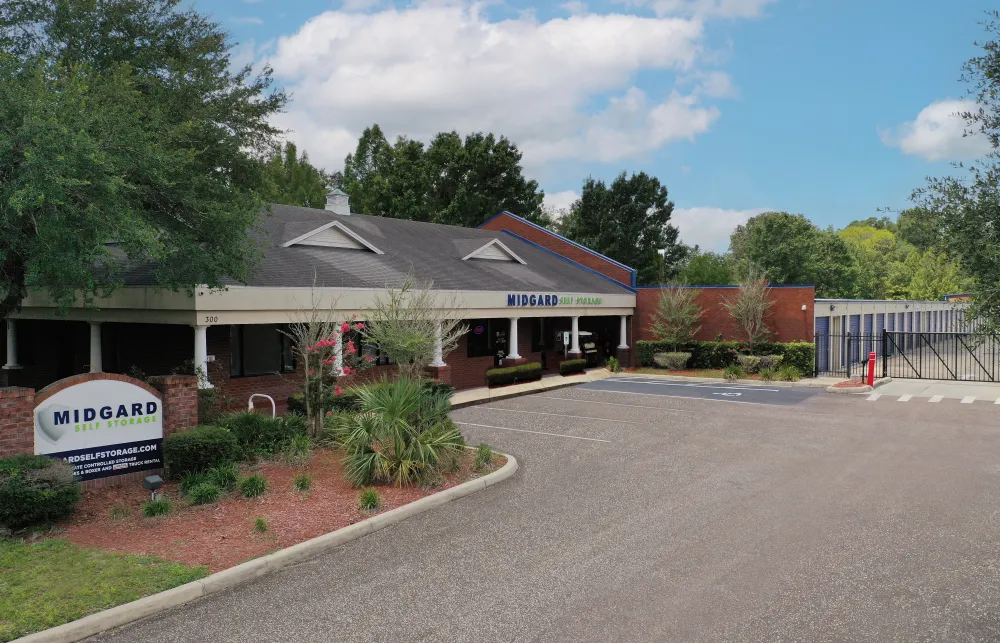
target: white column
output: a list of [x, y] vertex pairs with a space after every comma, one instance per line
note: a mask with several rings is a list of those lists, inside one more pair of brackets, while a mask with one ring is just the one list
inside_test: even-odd
[[510, 329], [508, 345], [509, 352], [508, 350], [507, 358], [513, 359], [517, 359], [521, 358], [518, 352], [518, 318], [512, 317], [510, 320]]
[[617, 348], [620, 349], [628, 349], [627, 340], [627, 315], [620, 315], [620, 342]]
[[206, 326], [194, 326], [195, 335], [194, 350], [194, 366], [199, 379], [199, 388], [214, 388], [208, 378], [207, 328]]
[[6, 353], [7, 359], [6, 363], [2, 368], [5, 370], [17, 370], [21, 368], [18, 362], [17, 353], [16, 330], [16, 321], [8, 317], [6, 321]]
[[344, 347], [343, 340], [343, 335], [339, 328], [337, 329], [334, 350], [334, 374], [339, 377], [343, 374], [344, 363], [343, 358]]
[[90, 373], [101, 373], [103, 368], [102, 359], [101, 326], [101, 322], [90, 322]]
[[579, 342], [579, 317], [574, 315], [571, 319], [571, 342], [570, 353], [581, 353]]
[[428, 365], [432, 367], [441, 367], [446, 366], [443, 357], [442, 330], [440, 322], [438, 323], [436, 329], [435, 337], [434, 356], [433, 361]]

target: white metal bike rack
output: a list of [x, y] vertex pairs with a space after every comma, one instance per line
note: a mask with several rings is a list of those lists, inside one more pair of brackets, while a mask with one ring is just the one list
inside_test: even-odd
[[253, 403], [253, 399], [256, 397], [261, 397], [265, 398], [270, 401], [272, 408], [272, 418], [276, 417], [276, 405], [272, 397], [268, 395], [264, 394], [252, 394], [248, 401], [248, 411], [252, 413], [255, 409]]

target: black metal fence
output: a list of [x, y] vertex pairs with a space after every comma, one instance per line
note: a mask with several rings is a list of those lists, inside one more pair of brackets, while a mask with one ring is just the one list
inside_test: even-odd
[[876, 376], [909, 379], [929, 379], [1000, 382], [1000, 337], [989, 334], [965, 332], [906, 332], [885, 330], [877, 333], [846, 333], [842, 335], [817, 335], [815, 339], [816, 375], [823, 376], [864, 377], [867, 373], [870, 356], [874, 352]]

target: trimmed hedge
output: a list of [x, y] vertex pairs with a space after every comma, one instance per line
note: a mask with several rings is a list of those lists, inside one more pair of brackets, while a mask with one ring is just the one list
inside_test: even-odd
[[[720, 369], [735, 363], [743, 343], [734, 341], [695, 341], [676, 345], [677, 350], [692, 353], [692, 357], [688, 368], [697, 369]], [[770, 342], [759, 342], [754, 349], [754, 355], [779, 355], [783, 357], [782, 365], [790, 365], [799, 369], [803, 374], [810, 375], [814, 372], [814, 344], [805, 342], [786, 343]], [[635, 345], [639, 366], [654, 366], [653, 354], [665, 352], [673, 352], [675, 347], [674, 343], [639, 340]]]
[[487, 381], [489, 386], [498, 386], [520, 382], [524, 382], [540, 380], [542, 375], [541, 363], [530, 363], [516, 366], [491, 369], [486, 372]]
[[20, 455], [0, 459], [0, 525], [13, 530], [50, 522], [69, 515], [81, 498], [80, 486], [74, 478], [72, 466], [61, 460], [42, 455]]
[[[358, 399], [357, 393], [352, 389], [348, 388], [344, 390], [342, 395], [338, 396], [334, 395], [332, 391], [326, 396], [326, 400], [324, 405], [327, 410], [331, 410], [337, 412], [354, 409], [357, 405]], [[304, 399], [304, 394], [300, 393], [289, 397], [287, 401], [287, 410], [291, 413], [295, 413], [306, 416], [306, 407]]]
[[240, 455], [240, 447], [235, 435], [225, 428], [213, 426], [201, 426], [190, 430], [169, 435], [163, 440], [163, 454], [167, 476], [176, 479], [188, 473], [200, 473], [221, 464], [237, 461]]
[[244, 458], [250, 458], [256, 455], [271, 455], [283, 449], [292, 438], [298, 435], [304, 435], [307, 431], [307, 424], [303, 416], [295, 413], [275, 418], [265, 415], [244, 411], [226, 415], [218, 419], [215, 424], [229, 430], [236, 438]]
[[559, 369], [561, 375], [568, 375], [583, 372], [587, 364], [587, 359], [574, 359], [572, 360], [565, 360], [560, 363]]

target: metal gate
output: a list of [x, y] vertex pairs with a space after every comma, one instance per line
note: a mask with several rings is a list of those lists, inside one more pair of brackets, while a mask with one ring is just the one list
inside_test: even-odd
[[878, 355], [882, 377], [913, 379], [930, 379], [995, 382], [1000, 380], [1000, 337], [992, 334], [961, 332], [896, 332], [884, 330], [881, 345], [883, 349]]

